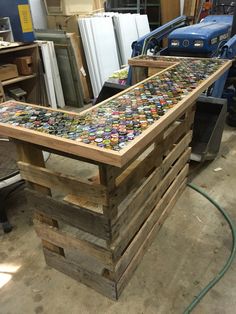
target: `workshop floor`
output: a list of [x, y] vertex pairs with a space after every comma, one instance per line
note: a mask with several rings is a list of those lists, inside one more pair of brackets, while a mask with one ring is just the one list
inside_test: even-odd
[[[34, 231], [31, 217], [32, 213], [26, 204], [23, 191], [16, 192], [8, 203], [8, 215], [15, 229], [9, 234], [4, 234], [0, 231], [0, 314], [26, 314], [30, 313], [59, 314], [115, 313], [144, 314], [181, 313], [194, 297], [210, 280], [224, 264], [229, 254], [231, 246], [231, 236], [227, 224], [213, 206], [191, 189], [187, 187], [184, 193], [165, 223], [154, 242], [146, 254], [118, 302], [114, 302], [46, 265], [44, 261], [40, 242]], [[220, 155], [216, 160], [202, 167], [193, 167], [190, 176], [195, 184], [200, 186], [225, 208], [236, 223], [236, 129], [226, 127]], [[236, 260], [231, 268], [218, 285], [213, 288], [199, 305], [192, 313], [236, 314]], [[53, 163], [55, 157], [51, 155], [49, 162]], [[213, 170], [221, 167], [219, 171]]]

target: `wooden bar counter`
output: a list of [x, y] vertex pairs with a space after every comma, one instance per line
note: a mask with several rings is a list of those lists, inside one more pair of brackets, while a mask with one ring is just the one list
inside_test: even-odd
[[[30, 205], [34, 210], [34, 219], [35, 229], [42, 242], [46, 263], [112, 299], [117, 299], [134, 272], [142, 257], [156, 235], [159, 229], [185, 187], [188, 173], [188, 162], [191, 150], [190, 145], [192, 134], [191, 130], [195, 111], [194, 104], [199, 95], [232, 66], [230, 61], [213, 59], [169, 58], [149, 58], [140, 56], [133, 62], [149, 62], [165, 69], [121, 93], [79, 114], [11, 101], [0, 104], [0, 134], [12, 138], [17, 145], [19, 158], [18, 164], [22, 178], [28, 182], [26, 193]], [[97, 170], [97, 178], [91, 181], [84, 177], [54, 171], [45, 166], [42, 150], [47, 151], [75, 160], [79, 163], [85, 162], [93, 165]], [[61, 197], [56, 197], [59, 191]]]

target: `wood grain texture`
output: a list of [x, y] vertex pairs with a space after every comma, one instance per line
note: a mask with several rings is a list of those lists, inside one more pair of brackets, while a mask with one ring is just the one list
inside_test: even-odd
[[[186, 186], [186, 178], [179, 186], [178, 190], [169, 201], [165, 203], [161, 202], [157, 206], [153, 212], [149, 217], [134, 239], [130, 245], [130, 247], [126, 250], [125, 254], [117, 265], [116, 272], [116, 277], [122, 276], [118, 282], [117, 287], [117, 297], [119, 297], [121, 293], [134, 273], [145, 253], [148, 248], [151, 244], [155, 238], [158, 232], [165, 220], [184, 190]], [[163, 211], [156, 221], [156, 215], [159, 211]]]
[[159, 68], [163, 70], [165, 70], [170, 69], [178, 64], [179, 64], [179, 62], [163, 61], [159, 61], [144, 59], [133, 58], [128, 60], [128, 64], [131, 66], [146, 67], [155, 68]]
[[143, 179], [150, 174], [150, 172], [154, 170], [161, 164], [162, 160], [162, 144], [155, 147], [146, 158], [139, 162], [137, 161], [131, 164], [131, 166], [127, 169], [128, 171], [123, 174], [118, 178], [115, 191], [111, 196], [111, 202], [118, 204], [135, 188], [142, 184]]
[[34, 219], [34, 227], [38, 236], [42, 239], [50, 242], [57, 246], [62, 247], [65, 249], [78, 250], [83, 254], [87, 254], [95, 258], [105, 267], [109, 269], [113, 270], [112, 253], [104, 248], [86, 240], [82, 240], [77, 237], [73, 236], [69, 233], [58, 229], [57, 228], [48, 226]]
[[[150, 214], [153, 209], [157, 203], [161, 200], [163, 194], [168, 187], [173, 180], [173, 182], [170, 189], [176, 190], [179, 185], [179, 181], [184, 179], [187, 175], [188, 171], [188, 163], [181, 171], [176, 180], [173, 174], [177, 174], [181, 169], [180, 165], [176, 166], [170, 173], [166, 175], [165, 179], [155, 186], [154, 187], [150, 196], [143, 195], [144, 199], [139, 200], [143, 202], [143, 204], [140, 210], [136, 213], [134, 215], [126, 224], [124, 228], [120, 231], [119, 236], [112, 244], [111, 249], [113, 250], [114, 258], [115, 259], [119, 258], [126, 248], [128, 244], [132, 239], [141, 226]], [[167, 196], [169, 193], [167, 189]], [[138, 205], [134, 207], [138, 208]]]
[[[30, 163], [35, 166], [39, 166], [43, 168], [45, 165], [42, 151], [31, 145], [30, 144], [15, 140], [15, 144], [18, 152], [18, 158], [23, 162]], [[58, 222], [50, 216], [40, 211], [36, 214], [35, 212], [35, 214], [40, 221], [54, 227], [58, 227]], [[47, 241], [43, 240], [42, 243], [43, 247], [44, 247], [63, 256], [64, 256], [64, 250], [60, 247], [53, 244]], [[36, 191], [37, 191], [46, 195], [51, 195], [51, 191], [47, 187], [43, 187], [36, 182], [32, 184], [31, 183], [32, 188]]]
[[30, 182], [38, 184], [47, 188], [53, 188], [62, 192], [69, 193], [77, 194], [82, 197], [94, 202], [105, 205], [107, 204], [106, 189], [105, 187], [99, 184], [95, 184], [84, 181], [77, 179], [74, 177], [55, 172], [45, 168], [41, 167], [37, 167], [27, 163], [19, 161], [18, 164], [22, 178]]
[[80, 78], [85, 102], [89, 102], [91, 100], [92, 96], [91, 92], [91, 88], [88, 76], [85, 71], [84, 64], [86, 63], [84, 54], [83, 47], [81, 40], [80, 36], [79, 38], [75, 33], [67, 33], [67, 36], [70, 40], [71, 46], [74, 52], [74, 54], [76, 61]]
[[[126, 203], [123, 209], [117, 219], [112, 222], [112, 228], [114, 234], [116, 229], [123, 231], [127, 229], [127, 225], [131, 224], [132, 225], [131, 221], [143, 211], [148, 215], [148, 209], [142, 207], [146, 204], [150, 210], [152, 209], [150, 203], [154, 206], [156, 202], [160, 199], [162, 195], [169, 185], [174, 179], [178, 172], [189, 159], [191, 149], [187, 149], [176, 163], [169, 173], [164, 177], [162, 176], [166, 173], [163, 173], [163, 167], [157, 168], [149, 177], [136, 192], [126, 199]], [[131, 229], [136, 227], [134, 225]]]
[[197, 0], [185, 0], [184, 3], [184, 5], [183, 14], [187, 16], [194, 17], [195, 15], [197, 3]]
[[117, 297], [116, 283], [101, 275], [93, 272], [92, 270], [87, 270], [57, 254], [53, 253], [46, 249], [44, 249], [45, 260], [48, 265], [54, 268], [76, 280], [80, 282], [106, 296], [116, 301]]
[[43, 194], [28, 189], [26, 194], [29, 204], [33, 209], [42, 213], [52, 218], [63, 222], [69, 225], [90, 233], [105, 240], [110, 238], [110, 232], [109, 221], [102, 215], [91, 211], [85, 208], [80, 207], [72, 205], [62, 201], [55, 200], [48, 196], [44, 196]]
[[180, 16], [180, 1], [178, 0], [161, 0], [161, 24], [163, 25], [168, 22], [179, 16]]
[[66, 202], [70, 203], [74, 205], [88, 209], [94, 212], [102, 214], [103, 212], [102, 207], [103, 206], [97, 203], [93, 202], [92, 202], [87, 199], [83, 198], [83, 197], [72, 194], [69, 194], [65, 196], [63, 200]]

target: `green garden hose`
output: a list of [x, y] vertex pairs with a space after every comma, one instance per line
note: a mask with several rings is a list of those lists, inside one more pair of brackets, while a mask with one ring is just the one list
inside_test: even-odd
[[233, 222], [230, 217], [222, 207], [218, 204], [209, 196], [202, 190], [198, 187], [191, 183], [189, 183], [188, 186], [196, 191], [202, 195], [212, 203], [220, 212], [224, 217], [228, 224], [231, 230], [232, 236], [232, 244], [231, 253], [227, 260], [227, 261], [224, 266], [214, 278], [209, 282], [205, 288], [200, 291], [200, 292], [193, 300], [188, 306], [183, 313], [184, 314], [189, 314], [209, 291], [224, 275], [227, 271], [231, 265], [235, 257], [236, 253], [236, 229]]

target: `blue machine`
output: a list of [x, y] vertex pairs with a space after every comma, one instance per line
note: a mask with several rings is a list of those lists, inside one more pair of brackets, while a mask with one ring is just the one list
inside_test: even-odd
[[211, 22], [205, 22], [185, 27], [174, 30], [168, 37], [168, 48], [171, 54], [178, 55], [183, 55], [183, 53], [193, 54], [195, 55], [202, 56], [202, 55], [210, 57], [216, 55], [221, 45], [227, 41], [230, 37], [231, 25], [223, 23]]
[[[215, 57], [225, 59], [234, 59], [236, 55], [236, 35], [232, 36], [231, 30], [236, 29], [236, 25], [233, 24], [234, 19], [233, 15], [207, 16], [201, 23], [188, 26], [188, 22], [186, 17], [180, 17], [160, 27], [133, 43], [132, 48], [133, 48], [132, 57], [147, 53], [149, 50], [155, 54], [171, 56], [202, 57]], [[191, 159], [198, 161], [213, 160], [216, 156], [219, 150], [227, 109], [227, 100], [221, 98], [226, 84], [231, 76], [236, 77], [236, 69], [233, 67], [221, 76], [197, 101], [196, 112], [193, 130], [192, 152]], [[160, 49], [160, 41], [166, 37], [168, 38], [168, 48]], [[128, 84], [131, 85], [132, 79], [132, 71], [130, 67], [128, 77]]]
[[[213, 16], [208, 16], [200, 23], [188, 26], [188, 20], [186, 16], [181, 16], [166, 24], [160, 27], [136, 41], [132, 45], [132, 57], [147, 53], [148, 49], [161, 55], [171, 55], [203, 57], [217, 57], [227, 59], [233, 59], [236, 55], [236, 35], [230, 38], [230, 34], [233, 21], [233, 15], [211, 15]], [[217, 97], [221, 97], [228, 74], [228, 71], [217, 81], [211, 91], [211, 96]], [[168, 48], [160, 49], [157, 52], [158, 42], [167, 37], [168, 39]], [[131, 69], [129, 70], [128, 79], [128, 84], [131, 85], [132, 77]]]
[[10, 18], [14, 39], [15, 41], [24, 42], [31, 42], [35, 40], [31, 15], [30, 8], [28, 1], [29, 0], [11, 0], [3, 1], [4, 0], [0, 1], [0, 12], [1, 16], [5, 16]]

